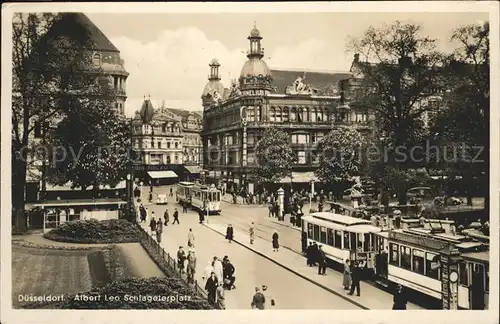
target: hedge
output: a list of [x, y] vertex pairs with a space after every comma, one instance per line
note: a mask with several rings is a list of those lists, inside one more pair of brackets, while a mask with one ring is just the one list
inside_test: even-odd
[[61, 242], [93, 244], [118, 243], [129, 243], [140, 242], [140, 231], [133, 224], [126, 220], [122, 219], [116, 219], [100, 221], [95, 219], [88, 220], [81, 220], [62, 223], [59, 227], [48, 232], [43, 236], [46, 238], [52, 240]]

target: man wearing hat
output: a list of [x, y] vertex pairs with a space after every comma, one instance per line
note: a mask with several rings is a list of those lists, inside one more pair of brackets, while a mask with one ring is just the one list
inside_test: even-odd
[[184, 251], [182, 246], [179, 246], [179, 249], [177, 253], [177, 257], [178, 267], [181, 273], [182, 272], [184, 271], [184, 262], [186, 258], [185, 251]]
[[194, 283], [194, 277], [196, 268], [197, 258], [196, 258], [194, 249], [191, 248], [189, 251], [187, 259], [188, 261], [187, 267], [187, 271], [188, 283]]
[[326, 275], [326, 257], [324, 252], [322, 249], [322, 245], [319, 245], [318, 250], [318, 274], [321, 275]]

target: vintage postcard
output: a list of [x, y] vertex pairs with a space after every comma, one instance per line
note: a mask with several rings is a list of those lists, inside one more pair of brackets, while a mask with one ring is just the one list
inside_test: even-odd
[[[2, 6], [2, 322], [90, 322], [160, 320], [179, 322], [363, 322], [440, 321], [498, 323], [498, 134], [498, 91], [498, 52], [498, 2], [382, 2], [296, 3], [89, 3], [11, 4]], [[419, 311], [401, 316], [396, 310]]]

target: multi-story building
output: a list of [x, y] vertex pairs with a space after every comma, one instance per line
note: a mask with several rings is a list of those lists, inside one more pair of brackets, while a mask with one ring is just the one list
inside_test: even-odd
[[343, 101], [343, 81], [351, 77], [351, 72], [270, 69], [264, 60], [264, 50], [261, 43], [260, 31], [255, 27], [250, 31], [249, 42], [248, 59], [242, 68], [238, 82], [234, 81], [229, 89], [223, 87], [219, 74], [220, 63], [215, 59], [209, 64], [210, 69], [209, 80], [202, 94], [204, 128], [203, 135], [204, 157], [204, 168], [208, 170], [208, 176], [217, 178], [230, 186], [248, 184], [247, 190], [253, 191], [251, 172], [256, 166], [255, 147], [267, 127], [277, 127], [289, 133], [291, 146], [298, 156], [298, 163], [293, 167], [292, 178], [286, 181], [296, 183], [306, 183], [315, 180], [314, 171], [320, 162], [314, 151], [320, 140], [336, 125], [351, 125], [362, 131], [370, 131], [370, 119], [365, 112], [353, 110]]
[[159, 108], [155, 109], [150, 99], [145, 99], [140, 110], [136, 112], [132, 121], [133, 127], [133, 149], [140, 154], [141, 158], [138, 162], [141, 170], [145, 172], [141, 175], [145, 180], [164, 179], [185, 179], [199, 176], [201, 169], [200, 164], [201, 160], [202, 148], [200, 133], [202, 129], [202, 117], [200, 113], [180, 109], [166, 108], [164, 104]]
[[[80, 37], [81, 33], [85, 33], [90, 38], [89, 48], [80, 49], [89, 53], [92, 59], [93, 64], [101, 69], [104, 75], [108, 76], [110, 84], [115, 92], [115, 106], [118, 116], [124, 117], [125, 103], [127, 98], [126, 91], [126, 81], [129, 74], [124, 67], [124, 61], [120, 56], [120, 52], [94, 23], [84, 13], [64, 13], [51, 27], [43, 37], [54, 39], [61, 37], [76, 38]], [[33, 126], [34, 130], [32, 134], [31, 143], [41, 142], [51, 129], [56, 126], [57, 120], [49, 122], [33, 117]], [[43, 162], [36, 159], [33, 163], [29, 163], [29, 168], [27, 171], [27, 181], [36, 187], [43, 177]], [[31, 193], [39, 190], [35, 188], [29, 190], [30, 196], [35, 197]]]

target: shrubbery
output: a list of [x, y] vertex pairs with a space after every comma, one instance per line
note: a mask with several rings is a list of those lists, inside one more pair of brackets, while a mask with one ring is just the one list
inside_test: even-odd
[[[80, 296], [95, 296], [96, 301], [87, 301], [75, 300], [75, 295], [70, 295], [64, 302], [46, 304], [42, 306], [39, 304], [31, 304], [22, 308], [69, 309], [185, 309], [190, 310], [213, 309], [206, 300], [198, 296], [192, 289], [188, 288], [182, 280], [177, 278], [154, 278], [131, 278], [115, 281], [101, 288], [95, 288], [89, 292], [81, 293]], [[109, 300], [111, 296], [119, 298], [115, 300]]]
[[123, 243], [140, 242], [140, 231], [131, 223], [123, 219], [118, 219], [99, 221], [95, 219], [91, 219], [89, 220], [82, 220], [63, 223], [59, 227], [48, 232], [43, 237], [56, 241], [74, 243], [92, 243], [96, 244], [101, 243]]

